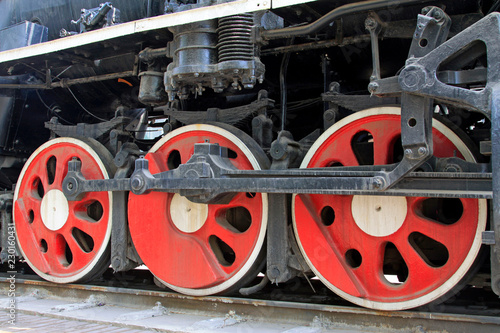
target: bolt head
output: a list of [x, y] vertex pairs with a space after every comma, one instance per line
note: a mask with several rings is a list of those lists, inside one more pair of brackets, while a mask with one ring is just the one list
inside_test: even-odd
[[423, 88], [427, 83], [428, 79], [428, 75], [424, 67], [418, 65], [410, 64], [404, 68], [399, 76], [398, 80], [401, 87], [404, 91], [408, 91], [412, 92], [417, 91]]
[[335, 119], [335, 113], [333, 111], [327, 110], [324, 114], [324, 120], [329, 121], [331, 121]]
[[273, 159], [280, 160], [287, 156], [286, 155], [287, 151], [286, 152], [286, 147], [284, 147], [280, 144], [276, 144], [271, 147], [272, 148], [270, 152]]
[[448, 166], [445, 169], [446, 172], [459, 172], [459, 169], [456, 167], [458, 166], [452, 165]]
[[437, 10], [433, 13], [435, 14], [433, 15], [436, 20], [439, 20], [443, 18], [444, 17], [443, 14], [444, 14], [441, 10]]
[[379, 189], [383, 187], [385, 183], [385, 181], [382, 177], [378, 176], [376, 177], [375, 177], [372, 184], [374, 188], [375, 189]]
[[379, 84], [376, 82], [370, 82], [368, 86], [368, 90], [371, 94], [375, 93], [378, 89], [379, 88]]
[[365, 20], [365, 25], [366, 29], [372, 29], [376, 27], [376, 21], [371, 17], [370, 17]]
[[143, 187], [144, 183], [143, 179], [139, 177], [134, 177], [131, 181], [131, 185], [132, 189], [136, 190], [136, 191], [141, 189]]
[[428, 151], [427, 148], [423, 147], [420, 147], [418, 150], [419, 155], [425, 155], [427, 152]]

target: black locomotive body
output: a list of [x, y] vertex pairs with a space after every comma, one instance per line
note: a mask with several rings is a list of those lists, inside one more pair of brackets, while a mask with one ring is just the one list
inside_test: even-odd
[[[465, 286], [479, 271], [485, 286], [500, 294], [500, 210], [498, 198], [498, 103], [500, 26], [499, 1], [441, 1], [391, 0], [347, 1], [169, 0], [59, 1], [6, 0], [0, 2], [0, 179], [2, 211], [2, 261], [10, 261], [9, 230], [15, 228], [18, 255], [40, 276], [56, 283], [83, 282], [98, 276], [111, 265], [114, 271], [126, 271], [144, 263], [161, 285], [192, 296], [237, 292], [247, 294], [259, 290], [268, 282], [279, 284], [294, 278], [318, 277], [327, 287], [350, 302], [373, 309], [400, 310], [442, 301]], [[265, 275], [259, 285], [247, 288], [261, 271]]]

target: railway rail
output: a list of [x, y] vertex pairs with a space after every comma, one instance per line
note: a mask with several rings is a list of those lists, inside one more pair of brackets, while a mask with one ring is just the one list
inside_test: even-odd
[[[91, 284], [71, 284], [63, 285], [51, 283], [29, 274], [19, 275], [14, 282], [17, 300], [16, 313], [69, 320], [74, 320], [103, 325], [114, 325], [131, 329], [148, 329], [174, 331], [192, 331], [201, 330], [235, 332], [260, 330], [274, 332], [282, 332], [295, 329], [299, 332], [357, 331], [362, 332], [496, 332], [500, 329], [500, 301], [485, 298], [480, 288], [472, 291], [475, 301], [470, 301], [470, 295], [460, 295], [443, 305], [427, 310], [392, 312], [376, 311], [347, 305], [332, 294], [320, 293], [313, 297], [291, 292], [285, 288], [272, 294], [260, 293], [250, 299], [239, 297], [193, 297], [163, 290], [153, 284], [151, 275], [139, 270], [120, 277], [102, 279]], [[7, 291], [11, 282], [5, 273], [0, 273], [0, 290]], [[7, 296], [4, 291], [0, 295], [0, 302], [5, 312]], [[18, 327], [24, 327], [21, 318]]]

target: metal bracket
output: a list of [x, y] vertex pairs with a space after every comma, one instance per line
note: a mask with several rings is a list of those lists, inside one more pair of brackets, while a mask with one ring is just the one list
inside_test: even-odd
[[115, 25], [115, 24], [120, 23], [120, 11], [116, 8], [112, 6], [111, 2], [104, 2], [106, 3], [101, 3], [99, 7], [94, 8], [90, 9], [82, 9], [80, 18], [77, 21], [73, 20], [70, 22], [73, 24], [79, 25], [80, 33], [90, 31], [98, 28]]
[[273, 123], [271, 119], [263, 114], [261, 114], [256, 116], [256, 117], [252, 119], [252, 137], [257, 143], [257, 144], [263, 148], [269, 148], [272, 142], [273, 135], [272, 130]]
[[[410, 172], [414, 170], [431, 157], [433, 152], [432, 129], [432, 101], [430, 96], [421, 96], [410, 94], [415, 91], [405, 91], [403, 86], [412, 84], [419, 79], [410, 66], [446, 40], [452, 20], [439, 7], [425, 7], [418, 16], [417, 24], [409, 54], [407, 65], [399, 76], [398, 81], [403, 90], [401, 98], [401, 133], [404, 158], [392, 172], [380, 172], [381, 183], [379, 188], [384, 189], [390, 188]], [[376, 67], [376, 57], [374, 53], [374, 73], [371, 78], [371, 82], [368, 89], [371, 93], [375, 93], [379, 84], [376, 79], [380, 79]], [[376, 20], [372, 19], [367, 26], [372, 34], [372, 39], [377, 31], [377, 25]], [[376, 48], [372, 52], [378, 51], [378, 43]], [[374, 39], [371, 46], [374, 47]]]
[[490, 222], [492, 232], [494, 232], [494, 239], [495, 245], [491, 245], [491, 254], [490, 258], [491, 262], [491, 285], [494, 292], [500, 297], [500, 84], [496, 84], [491, 91], [491, 122], [492, 126], [491, 131], [492, 153], [491, 159], [493, 176], [492, 181], [493, 189], [492, 212], [493, 210], [492, 218]]
[[[18, 249], [14, 231], [13, 232], [12, 216], [13, 194], [9, 193], [0, 195], [0, 222], [1, 226], [0, 243], [1, 248], [0, 257], [0, 263], [7, 262], [12, 255], [18, 257], [20, 253]], [[9, 246], [14, 242], [15, 246]], [[14, 249], [14, 252], [11, 250]]]
[[482, 244], [487, 245], [495, 245], [496, 241], [495, 240], [495, 232], [493, 231], [483, 231], [482, 234]]
[[66, 125], [60, 124], [57, 117], [53, 117], [49, 122], [45, 122], [45, 128], [49, 129], [53, 133], [59, 136], [66, 137], [87, 137], [95, 139], [99, 139], [103, 138], [114, 129], [120, 128], [130, 123], [131, 119], [130, 117], [118, 116], [110, 120], [105, 122], [95, 124], [79, 123], [76, 125]]
[[365, 28], [369, 31], [370, 35], [371, 42], [372, 60], [372, 65], [373, 71], [369, 81], [373, 81], [381, 78], [380, 71], [380, 58], [378, 38], [380, 33], [382, 29], [383, 24], [377, 14], [371, 12], [365, 21]]
[[422, 14], [419, 14], [417, 18], [417, 26], [413, 38], [412, 45], [411, 45], [408, 58], [419, 58], [426, 55], [431, 50], [445, 42], [451, 26], [451, 18], [439, 7], [430, 6], [422, 9]]
[[[395, 77], [378, 80], [374, 82], [376, 86], [372, 88], [372, 94], [381, 95], [403, 92], [433, 99], [447, 103], [458, 105], [463, 108], [483, 113], [486, 117], [491, 118], [492, 102], [490, 97], [495, 86], [500, 80], [500, 70], [498, 57], [500, 53], [500, 13], [492, 13], [437, 47], [424, 56], [417, 58], [408, 59], [407, 63], [398, 78], [399, 88], [395, 83]], [[438, 70], [442, 64], [450, 61], [454, 56], [473, 49], [475, 57], [483, 54], [481, 44], [485, 45], [484, 51], [488, 60], [487, 81], [483, 89], [473, 90], [447, 84], [437, 79]]]
[[[445, 38], [438, 34], [427, 34], [425, 28], [431, 27], [438, 31], [446, 31], [446, 22], [439, 27], [433, 20], [419, 14], [419, 19], [423, 25], [421, 31], [417, 30], [411, 50], [410, 55], [422, 55], [418, 58], [409, 58], [405, 67], [398, 78], [399, 87], [403, 93], [402, 104], [402, 129], [403, 147], [410, 149], [409, 143], [431, 142], [424, 132], [430, 131], [429, 112], [429, 99], [433, 98], [440, 101], [457, 105], [463, 108], [480, 112], [491, 119], [492, 126], [491, 131], [493, 210], [491, 225], [494, 239], [485, 238], [491, 245], [491, 272], [492, 288], [495, 293], [500, 296], [500, 143], [500, 68], [499, 64], [500, 44], [500, 13], [492, 13], [447, 41], [426, 53], [430, 49], [426, 43], [424, 47], [415, 44], [415, 40], [430, 40], [438, 43]], [[488, 64], [486, 82], [484, 88], [479, 90], [473, 90], [447, 84], [439, 80], [443, 76], [437, 74], [439, 68], [445, 64], [453, 69], [457, 68], [461, 70], [463, 66], [460, 62], [452, 66], [455, 55], [467, 54], [471, 50], [472, 57], [476, 58], [486, 53]], [[371, 92], [375, 94], [384, 94], [398, 91], [393, 78], [372, 82]], [[423, 119], [425, 125], [417, 135], [425, 134], [421, 138], [412, 137], [406, 122], [412, 119], [418, 120]], [[405, 170], [403, 163], [408, 160], [405, 154], [405, 160], [395, 169]], [[425, 153], [425, 144], [416, 149]], [[414, 114], [419, 110], [425, 110], [424, 114]], [[440, 11], [432, 10], [427, 13], [434, 11], [434, 17]], [[409, 151], [409, 156], [414, 155], [416, 151]], [[492, 237], [489, 232], [486, 236]], [[395, 177], [401, 176], [396, 173]], [[427, 38], [433, 36], [432, 40]], [[481, 43], [485, 46], [483, 50]], [[405, 135], [410, 135], [409, 139]]]
[[[296, 276], [298, 271], [290, 267], [288, 264], [292, 256], [291, 251], [291, 245], [289, 239], [289, 195], [281, 193], [268, 193], [269, 207], [269, 219], [273, 223], [269, 223], [267, 229], [267, 276], [272, 283], [280, 283], [285, 282]], [[270, 152], [273, 159], [271, 166], [271, 170], [285, 170], [295, 163], [300, 152], [300, 147], [298, 143], [294, 141], [291, 133], [282, 130], [278, 135], [277, 140], [272, 143]]]
[[395, 169], [389, 172], [382, 171], [377, 174], [379, 183], [377, 187], [381, 190], [391, 188], [405, 176], [417, 168], [432, 156], [433, 149], [432, 132], [432, 104], [429, 98], [414, 96], [403, 93], [401, 100], [402, 111], [401, 114], [401, 131], [402, 145], [404, 152], [404, 157], [402, 161], [398, 163]]
[[[113, 220], [111, 236], [111, 266], [115, 272], [130, 270], [142, 263], [133, 245], [128, 227], [127, 212], [126, 205], [128, 197], [127, 192], [116, 192], [114, 195], [113, 208]], [[140, 151], [135, 144], [125, 143], [122, 147], [120, 151], [116, 156], [114, 160], [117, 170], [113, 179], [123, 179], [129, 177], [133, 170], [134, 162], [139, 155]]]
[[340, 84], [337, 82], [332, 82], [329, 86], [329, 91], [323, 94], [322, 98], [324, 102], [328, 102], [328, 108], [323, 114], [323, 128], [325, 131], [334, 124], [340, 119], [339, 106], [338, 104], [330, 102], [327, 97], [336, 96], [340, 96]]

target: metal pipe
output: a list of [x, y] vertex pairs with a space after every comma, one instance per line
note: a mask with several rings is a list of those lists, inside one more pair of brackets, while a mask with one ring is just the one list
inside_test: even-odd
[[168, 47], [163, 47], [165, 48], [160, 48], [156, 49], [148, 48], [145, 49], [139, 53], [139, 59], [142, 61], [147, 63], [152, 61], [157, 58], [165, 57], [166, 58], [167, 57]]
[[69, 86], [77, 84], [91, 83], [96, 82], [127, 77], [132, 77], [137, 75], [132, 71], [126, 71], [124, 72], [116, 73], [100, 75], [89, 77], [73, 79], [64, 79], [57, 82], [53, 82], [49, 84], [0, 84], [0, 89], [50, 89]]
[[286, 126], [287, 106], [287, 89], [286, 78], [288, 66], [290, 58], [290, 53], [286, 52], [283, 56], [282, 62], [280, 68], [280, 88], [281, 96], [280, 94], [281, 106], [281, 131], [284, 131]]
[[341, 46], [345, 46], [354, 44], [359, 43], [365, 43], [370, 42], [370, 35], [359, 35], [361, 36], [348, 37], [344, 37], [341, 41], [335, 40], [317, 41], [295, 45], [277, 47], [273, 48], [265, 49], [261, 51], [261, 56], [267, 56], [280, 54], [289, 52], [291, 53], [319, 49]]
[[266, 40], [295, 37], [307, 35], [315, 33], [325, 28], [338, 19], [344, 16], [370, 11], [390, 8], [394, 7], [411, 5], [416, 4], [422, 4], [431, 0], [371, 0], [356, 3], [352, 3], [341, 6], [334, 9], [314, 22], [307, 25], [301, 26], [291, 27], [273, 30], [266, 30], [261, 32], [261, 37]]
[[269, 282], [269, 279], [266, 274], [261, 281], [256, 285], [251, 287], [243, 288], [239, 289], [239, 293], [244, 296], [247, 296], [253, 294], [262, 290]]

